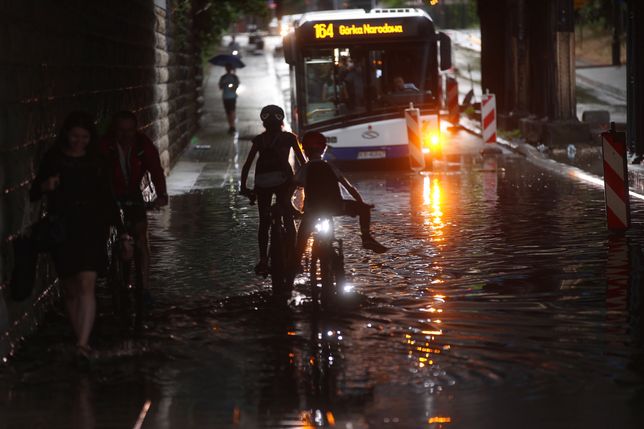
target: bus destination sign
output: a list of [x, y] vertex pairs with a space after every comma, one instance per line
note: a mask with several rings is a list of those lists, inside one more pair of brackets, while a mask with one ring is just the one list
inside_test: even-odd
[[401, 24], [390, 24], [388, 22], [375, 24], [365, 23], [356, 24], [320, 23], [313, 25], [315, 39], [328, 39], [345, 38], [359, 36], [395, 35], [405, 33], [405, 27]]

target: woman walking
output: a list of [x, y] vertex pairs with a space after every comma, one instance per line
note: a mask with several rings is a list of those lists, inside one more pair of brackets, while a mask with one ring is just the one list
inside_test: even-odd
[[[110, 225], [115, 225], [123, 233], [119, 212], [110, 191], [107, 173], [98, 155], [96, 132], [92, 116], [83, 112], [73, 112], [66, 118], [53, 146], [44, 157], [31, 188], [31, 201], [46, 198], [48, 215], [57, 220], [63, 232], [59, 242], [54, 245], [51, 252], [57, 273], [64, 292], [65, 304], [71, 324], [77, 339], [77, 354], [87, 357], [91, 355], [89, 339], [93, 327], [96, 309], [95, 288], [97, 276], [104, 274], [107, 265], [106, 242]], [[128, 240], [127, 236], [122, 233], [121, 239]]]

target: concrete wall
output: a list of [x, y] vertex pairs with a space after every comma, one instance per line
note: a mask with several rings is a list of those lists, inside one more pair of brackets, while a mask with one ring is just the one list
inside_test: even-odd
[[137, 112], [143, 129], [158, 145], [167, 170], [194, 133], [198, 122], [200, 81], [200, 62], [187, 37], [177, 38], [165, 0], [61, 0], [54, 2], [35, 0], [0, 0], [0, 357], [10, 353], [17, 340], [31, 329], [56, 295], [55, 276], [44, 257], [40, 264], [37, 285], [32, 298], [22, 303], [10, 303], [7, 287], [13, 262], [11, 242], [16, 235], [24, 231], [39, 214], [39, 207], [28, 203], [28, 189], [42, 156], [49, 147], [62, 120], [70, 110], [83, 109], [96, 114], [100, 128], [104, 128], [111, 114], [118, 110], [129, 109]]

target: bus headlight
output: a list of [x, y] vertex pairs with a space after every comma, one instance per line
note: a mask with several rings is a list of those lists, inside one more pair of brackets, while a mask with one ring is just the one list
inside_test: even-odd
[[427, 154], [440, 149], [441, 141], [440, 133], [435, 131], [427, 134], [425, 138], [424, 144], [422, 150], [423, 154]]

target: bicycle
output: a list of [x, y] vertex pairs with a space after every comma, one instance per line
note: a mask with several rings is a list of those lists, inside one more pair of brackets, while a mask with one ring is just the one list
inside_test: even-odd
[[[289, 267], [288, 263], [292, 260], [295, 250], [295, 237], [288, 233], [284, 222], [284, 218], [281, 207], [277, 203], [273, 203], [271, 207], [271, 223], [269, 231], [269, 246], [268, 250], [269, 266], [269, 272], [274, 296], [279, 297], [287, 297], [292, 291], [295, 275]], [[240, 195], [245, 196], [249, 201], [250, 205], [255, 205], [256, 199], [256, 194], [251, 191], [240, 191]]]
[[[109, 266], [107, 278], [107, 284], [112, 298], [113, 312], [120, 325], [121, 329], [126, 330], [132, 327], [137, 331], [141, 329], [143, 324], [144, 302], [144, 291], [142, 285], [142, 271], [137, 268], [141, 265], [136, 256], [127, 259], [123, 258], [124, 243], [120, 240], [116, 228], [112, 228], [108, 241], [108, 256]], [[123, 218], [123, 206], [142, 205], [146, 211], [151, 211], [154, 207], [153, 202], [130, 202], [118, 204]], [[132, 225], [124, 221], [127, 231], [131, 232]]]
[[329, 216], [324, 216], [317, 219], [313, 233], [313, 242], [309, 264], [309, 272], [311, 287], [312, 299], [314, 304], [318, 304], [318, 300], [323, 309], [329, 309], [334, 302], [339, 292], [339, 289], [345, 284], [346, 278], [344, 264], [343, 241], [335, 238], [333, 217]]

